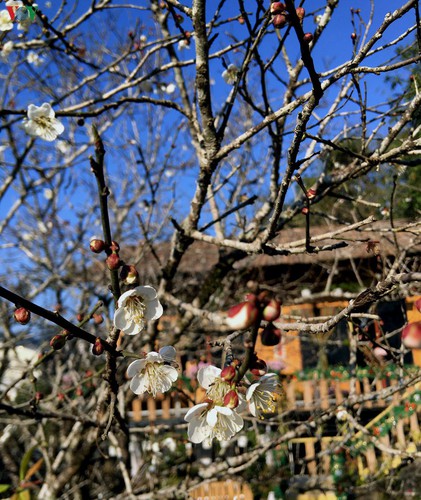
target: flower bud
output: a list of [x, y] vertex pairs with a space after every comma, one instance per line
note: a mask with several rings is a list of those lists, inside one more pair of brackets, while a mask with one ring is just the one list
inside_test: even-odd
[[305, 15], [305, 9], [302, 7], [298, 7], [297, 9], [296, 7], [296, 11], [297, 17], [298, 17], [300, 21], [302, 21]]
[[111, 251], [114, 252], [118, 253], [120, 250], [120, 246], [117, 242], [113, 240], [111, 243], [110, 248]]
[[316, 190], [314, 188], [310, 188], [309, 190], [308, 188], [306, 195], [307, 193], [307, 198], [309, 199], [313, 199], [316, 195]]
[[421, 321], [413, 322], [406, 325], [402, 331], [402, 341], [405, 346], [410, 349], [421, 349]]
[[264, 360], [257, 358], [251, 363], [250, 367], [250, 371], [253, 375], [258, 376], [262, 376], [266, 374], [267, 372], [267, 366]]
[[237, 392], [234, 390], [229, 390], [224, 397], [224, 406], [229, 407], [227, 408], [233, 409], [237, 407], [239, 403], [239, 398]]
[[93, 252], [98, 254], [104, 251], [106, 246], [104, 241], [99, 239], [93, 238], [90, 242], [90, 250]]
[[94, 344], [92, 348], [92, 353], [97, 356], [101, 355], [104, 351], [104, 346], [102, 342], [101, 338], [97, 337]]
[[281, 309], [281, 304], [278, 300], [272, 299], [268, 303], [263, 310], [263, 319], [270, 322], [270, 321], [274, 321], [279, 318], [280, 313]]
[[120, 272], [120, 278], [122, 282], [126, 285], [138, 285], [139, 283], [139, 274], [135, 266], [131, 265], [123, 265]]
[[419, 311], [417, 312], [421, 312], [421, 298], [419, 299], [415, 302], [415, 308]]
[[273, 346], [278, 345], [281, 339], [281, 330], [277, 328], [271, 323], [270, 323], [262, 330], [261, 335], [261, 341], [263, 345], [268, 346]]
[[278, 14], [284, 11], [286, 7], [284, 3], [280, 2], [273, 2], [270, 7], [270, 10], [271, 14]]
[[14, 312], [14, 319], [19, 323], [23, 325], [25, 325], [29, 322], [31, 318], [31, 315], [30, 311], [23, 307], [18, 307]]
[[282, 29], [287, 23], [287, 19], [285, 15], [281, 14], [278, 14], [274, 16], [272, 22], [273, 26], [277, 29]]
[[102, 324], [104, 320], [102, 315], [100, 314], [93, 314], [92, 318], [93, 318], [95, 324], [99, 325]]
[[343, 409], [338, 409], [340, 410], [336, 413], [336, 417], [339, 422], [344, 422], [348, 419], [348, 415], [347, 411]]
[[384, 359], [387, 355], [388, 354], [386, 350], [383, 348], [379, 346], [378, 346], [373, 349], [373, 354], [377, 360], [378, 359], [379, 361], [383, 361]]
[[76, 317], [76, 318], [79, 323], [83, 321], [84, 317], [85, 316], [81, 313], [78, 313]]
[[309, 210], [307, 207], [303, 207], [301, 211], [303, 215], [304, 213], [304, 215], [308, 214]]
[[313, 34], [308, 32], [309, 33], [305, 33], [303, 37], [303, 41], [307, 43], [309, 43], [314, 39]]
[[63, 348], [66, 343], [67, 339], [67, 335], [59, 334], [57, 335], [55, 335], [50, 341], [50, 346], [55, 350], [59, 350]]
[[42, 393], [39, 391], [38, 390], [35, 394], [35, 400], [38, 401], [39, 401], [43, 399], [43, 393]]
[[354, 43], [357, 37], [356, 33], [354, 32], [352, 33], [351, 34], [351, 39], [353, 42]]
[[119, 255], [116, 253], [112, 253], [107, 257], [106, 261], [107, 267], [111, 270], [116, 270], [120, 267], [121, 263]]
[[222, 371], [220, 376], [222, 380], [223, 380], [226, 382], [231, 382], [234, 378], [236, 373], [235, 368], [234, 366], [230, 365], [229, 366], [225, 366]]
[[258, 310], [255, 304], [246, 301], [236, 305], [230, 308], [228, 312], [228, 316], [226, 322], [230, 328], [237, 330], [246, 329], [250, 327], [256, 320], [258, 316]]

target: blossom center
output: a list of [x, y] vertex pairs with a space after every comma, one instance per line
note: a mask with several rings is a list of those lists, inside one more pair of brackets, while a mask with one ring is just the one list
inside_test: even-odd
[[143, 325], [146, 311], [146, 306], [142, 300], [138, 295], [134, 297], [129, 297], [126, 302], [125, 307], [127, 314], [133, 322], [134, 321], [136, 324]]
[[227, 393], [230, 389], [230, 385], [220, 378], [216, 377], [214, 381], [210, 386], [207, 392], [208, 397], [218, 405], [223, 405], [224, 398]]

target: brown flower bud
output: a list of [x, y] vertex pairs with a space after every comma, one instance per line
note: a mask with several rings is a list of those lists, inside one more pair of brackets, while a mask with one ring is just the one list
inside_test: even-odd
[[123, 283], [127, 285], [138, 285], [139, 283], [139, 274], [135, 266], [131, 265], [123, 265], [120, 272], [120, 278]]
[[102, 315], [100, 314], [93, 314], [92, 318], [93, 318], [95, 324], [100, 325], [104, 320]]
[[355, 32], [354, 32], [352, 33], [351, 34], [351, 40], [354, 42], [356, 40], [357, 36]]
[[272, 22], [273, 26], [277, 29], [282, 29], [287, 23], [287, 19], [285, 15], [281, 14], [278, 14], [274, 16]]
[[55, 335], [50, 341], [50, 346], [55, 350], [59, 350], [63, 348], [66, 343], [67, 339], [67, 335], [59, 334], [57, 335]]
[[118, 254], [113, 252], [107, 257], [106, 261], [107, 267], [111, 270], [116, 270], [120, 267], [121, 263], [120, 259]]
[[231, 365], [230, 365], [223, 368], [220, 376], [223, 381], [229, 382], [233, 380], [235, 376], [236, 372], [235, 371], [235, 367]]
[[237, 392], [234, 390], [230, 390], [224, 397], [224, 406], [229, 407], [227, 408], [233, 409], [237, 407], [239, 403], [239, 398]]
[[25, 325], [29, 322], [31, 318], [31, 315], [30, 311], [23, 307], [18, 307], [14, 312], [14, 319], [19, 323], [23, 325]]
[[296, 7], [296, 12], [297, 16], [301, 22], [304, 18], [305, 14], [305, 9], [302, 7], [298, 7], [297, 9]]
[[271, 14], [278, 14], [282, 13], [285, 9], [286, 7], [284, 3], [280, 2], [273, 2], [270, 7], [270, 10]]
[[94, 344], [92, 348], [92, 353], [97, 356], [101, 355], [104, 351], [104, 346], [102, 341], [101, 338], [97, 337]]
[[309, 43], [314, 39], [313, 34], [308, 32], [309, 33], [305, 33], [303, 37], [303, 41], [307, 43]]
[[275, 299], [271, 299], [268, 304], [267, 304], [263, 310], [263, 319], [267, 321], [275, 321], [279, 317], [281, 309], [281, 303]]
[[104, 241], [99, 239], [93, 238], [90, 242], [90, 250], [93, 252], [98, 254], [104, 251], [106, 246]]
[[281, 339], [281, 330], [277, 328], [271, 323], [270, 323], [262, 330], [261, 335], [261, 341], [263, 345], [268, 346], [273, 346], [278, 345]]
[[78, 313], [76, 317], [76, 318], [78, 322], [82, 322], [83, 318], [84, 320], [84, 315], [82, 313]]

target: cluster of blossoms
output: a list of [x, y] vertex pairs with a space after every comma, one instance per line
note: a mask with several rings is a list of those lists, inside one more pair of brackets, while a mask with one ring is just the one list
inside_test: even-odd
[[278, 380], [275, 374], [264, 374], [259, 381], [250, 385], [246, 392], [245, 398], [240, 392], [242, 388], [236, 383], [236, 372], [235, 365], [229, 365], [222, 370], [212, 365], [200, 369], [197, 376], [199, 383], [206, 392], [205, 400], [191, 408], [185, 415], [185, 419], [188, 423], [188, 436], [190, 441], [194, 443], [204, 442], [208, 444], [215, 438], [220, 441], [228, 441], [243, 428], [244, 422], [240, 413], [244, 410], [248, 401], [250, 413], [254, 416], [260, 418], [266, 413], [275, 413], [276, 394], [278, 393]]

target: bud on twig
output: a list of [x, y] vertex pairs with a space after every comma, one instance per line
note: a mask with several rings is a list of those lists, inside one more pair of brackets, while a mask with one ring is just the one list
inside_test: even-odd
[[261, 335], [261, 341], [263, 345], [268, 346], [274, 346], [278, 344], [280, 344], [279, 343], [281, 339], [281, 330], [277, 328], [271, 323], [270, 323], [262, 330]]
[[256, 357], [253, 361], [250, 366], [250, 371], [253, 375], [258, 376], [262, 376], [266, 374], [267, 372], [267, 366], [264, 360], [260, 359]]
[[116, 270], [120, 267], [121, 263], [119, 256], [117, 253], [112, 253], [107, 257], [106, 262], [107, 265], [110, 270]]
[[139, 274], [135, 266], [131, 265], [123, 265], [120, 272], [120, 278], [123, 283], [127, 285], [135, 285], [139, 284]]
[[57, 334], [59, 335], [55, 335], [50, 341], [50, 346], [55, 350], [59, 350], [63, 348], [66, 343], [67, 339], [67, 335], [61, 334]]
[[228, 312], [228, 316], [226, 322], [231, 328], [236, 330], [249, 328], [256, 320], [258, 316], [258, 309], [254, 303], [246, 301], [236, 305], [230, 308]]
[[92, 348], [92, 353], [97, 356], [101, 355], [104, 351], [104, 346], [102, 341], [101, 338], [97, 337], [94, 344]]
[[281, 309], [281, 304], [278, 300], [272, 299], [268, 303], [263, 310], [263, 319], [267, 321], [274, 321], [279, 318]]
[[23, 325], [25, 325], [29, 322], [31, 318], [31, 314], [30, 311], [23, 307], [20, 307], [14, 311], [14, 319], [19, 323]]
[[106, 246], [105, 242], [104, 241], [99, 239], [93, 238], [90, 242], [90, 250], [93, 252], [98, 254], [104, 251]]
[[222, 380], [226, 381], [224, 382], [229, 382], [233, 380], [235, 376], [236, 372], [235, 371], [235, 367], [231, 365], [224, 367], [222, 371], [220, 376]]
[[229, 407], [227, 408], [233, 409], [237, 407], [239, 403], [239, 398], [237, 392], [234, 390], [230, 390], [224, 397], [224, 406]]
[[98, 325], [102, 324], [104, 320], [102, 315], [100, 314], [96, 314], [95, 312], [92, 317], [94, 321], [95, 324]]

